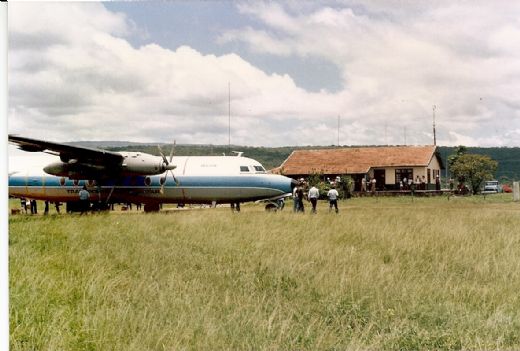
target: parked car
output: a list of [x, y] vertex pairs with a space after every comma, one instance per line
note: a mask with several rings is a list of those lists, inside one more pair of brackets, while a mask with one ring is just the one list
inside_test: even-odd
[[502, 188], [498, 181], [496, 180], [490, 180], [492, 181], [487, 181], [484, 183], [484, 187], [482, 193], [487, 194], [493, 193], [497, 193], [502, 192]]
[[502, 186], [502, 191], [505, 193], [511, 193], [513, 192], [511, 186], [506, 184]]

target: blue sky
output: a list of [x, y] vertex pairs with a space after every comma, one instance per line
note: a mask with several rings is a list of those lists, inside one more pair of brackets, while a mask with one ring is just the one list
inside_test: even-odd
[[337, 142], [337, 117], [341, 118], [340, 143], [344, 145], [410, 144], [432, 144], [432, 106], [436, 105], [437, 141], [442, 145], [495, 146], [520, 146], [520, 4], [507, 1], [492, 3], [484, 1], [463, 2], [359, 1], [343, 1], [283, 2], [215, 1], [34, 3], [16, 2], [9, 5], [9, 132], [59, 141], [80, 140], [125, 140], [141, 142], [165, 142], [226, 144], [228, 139], [228, 83], [231, 87], [231, 140], [233, 144], [270, 146], [291, 145], [331, 145]]
[[252, 64], [268, 73], [288, 74], [294, 79], [296, 84], [310, 91], [318, 91], [322, 89], [330, 91], [338, 91], [342, 86], [339, 67], [317, 56], [300, 57], [295, 55], [287, 57], [277, 57], [259, 52], [252, 52], [241, 42], [218, 43], [219, 36], [225, 31], [243, 27], [251, 27], [257, 30], [270, 30], [263, 23], [250, 16], [240, 14], [235, 4], [230, 1], [202, 1], [198, 2], [176, 1], [169, 2], [109, 2], [104, 4], [106, 8], [113, 11], [125, 13], [136, 25], [140, 33], [127, 39], [136, 47], [153, 42], [165, 48], [173, 50], [182, 45], [190, 46], [203, 54], [209, 54], [222, 55], [232, 53], [236, 53]]

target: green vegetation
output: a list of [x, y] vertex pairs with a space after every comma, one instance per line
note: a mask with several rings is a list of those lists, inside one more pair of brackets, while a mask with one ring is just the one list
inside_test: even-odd
[[340, 215], [328, 214], [325, 201], [319, 203], [317, 215], [290, 213], [290, 202], [282, 213], [265, 213], [260, 205], [245, 205], [241, 213], [232, 213], [228, 208], [184, 210], [153, 214], [120, 211], [94, 215], [14, 215], [9, 217], [10, 321], [10, 350], [206, 350], [229, 349], [277, 350], [372, 349], [398, 350], [411, 349], [520, 349], [520, 259], [518, 255], [520, 244], [520, 204], [512, 202], [510, 193], [487, 197], [387, 198], [356, 198], [340, 203]]
[[[495, 175], [496, 179], [503, 183], [510, 183], [514, 180], [520, 180], [520, 147], [491, 147], [487, 148], [477, 147], [465, 147], [465, 151], [469, 154], [475, 154], [487, 156], [494, 160], [498, 163], [497, 169]], [[440, 146], [438, 150], [445, 163], [449, 156], [457, 152], [458, 147], [444, 147]]]
[[467, 148], [463, 146], [460, 146], [454, 155], [448, 157], [448, 164], [449, 172], [457, 179], [459, 183], [467, 183], [474, 194], [480, 193], [481, 186], [484, 181], [493, 179], [497, 168], [497, 162], [486, 155], [472, 154], [467, 154]]

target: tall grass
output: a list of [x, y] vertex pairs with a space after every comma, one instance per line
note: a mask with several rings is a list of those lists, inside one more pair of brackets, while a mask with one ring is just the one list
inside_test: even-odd
[[248, 205], [238, 214], [226, 209], [189, 210], [155, 214], [117, 213], [84, 216], [72, 215], [10, 216], [10, 344], [12, 350], [126, 350], [305, 349], [312, 350], [335, 349], [520, 349], [520, 204], [510, 202], [509, 196], [482, 198], [376, 198], [353, 199], [340, 204], [340, 214], [328, 213], [325, 202], [320, 203], [317, 215], [291, 213], [289, 208], [280, 213], [265, 213], [259, 205]]

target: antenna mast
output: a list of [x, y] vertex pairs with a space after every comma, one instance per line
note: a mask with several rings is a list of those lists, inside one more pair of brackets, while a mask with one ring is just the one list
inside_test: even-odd
[[436, 105], [433, 105], [433, 138], [434, 144], [436, 147], [436, 134], [435, 117]]
[[230, 87], [230, 83], [228, 80], [228, 153], [230, 153], [230, 129], [231, 131], [230, 122]]
[[339, 139], [340, 135], [340, 115], [338, 115], [337, 118], [337, 144], [339, 148], [340, 145]]

